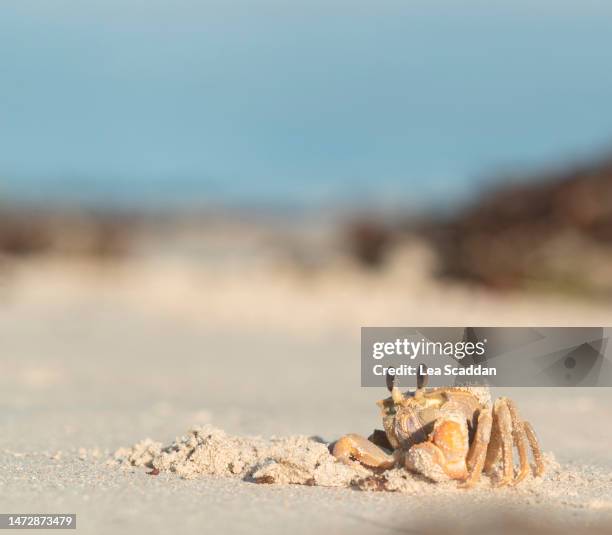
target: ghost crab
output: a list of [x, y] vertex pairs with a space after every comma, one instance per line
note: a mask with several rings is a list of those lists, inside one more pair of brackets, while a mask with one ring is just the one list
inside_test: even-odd
[[[498, 464], [501, 468], [501, 476], [496, 486], [517, 485], [529, 474], [528, 443], [535, 461], [534, 476], [541, 476], [545, 470], [540, 446], [531, 424], [521, 419], [512, 399], [501, 397], [492, 404], [488, 387], [467, 387], [425, 388], [426, 376], [418, 375], [416, 391], [403, 393], [393, 384], [393, 377], [388, 377], [387, 383], [392, 396], [378, 402], [382, 414], [384, 431], [377, 430], [368, 439], [356, 434], [345, 435], [334, 444], [332, 454], [343, 463], [355, 460], [368, 467], [380, 470], [403, 466], [436, 482], [450, 479], [459, 480], [464, 488], [473, 487], [479, 480], [482, 472], [492, 473]], [[513, 446], [517, 448], [519, 463], [518, 473], [514, 474]]]

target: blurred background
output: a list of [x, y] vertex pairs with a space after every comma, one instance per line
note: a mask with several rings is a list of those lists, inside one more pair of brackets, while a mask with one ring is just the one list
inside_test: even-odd
[[[612, 5], [597, 1], [430, 1], [326, 2], [151, 0], [3, 1], [0, 32], [0, 449], [35, 451], [84, 447], [116, 448], [149, 435], [164, 441], [195, 423], [211, 422], [234, 433], [311, 433], [330, 439], [352, 430], [367, 435], [379, 420], [373, 401], [386, 393], [359, 387], [359, 328], [364, 325], [610, 325], [612, 310]], [[608, 431], [587, 424], [611, 417], [608, 390], [515, 392], [547, 448], [557, 445], [559, 459], [610, 463]], [[32, 482], [17, 474], [13, 505], [32, 499]], [[97, 493], [97, 513], [118, 504]], [[569, 436], [560, 422], [570, 417], [580, 431]], [[562, 412], [551, 418], [551, 399]]]
[[[0, 248], [10, 257], [45, 253], [75, 253], [116, 258], [134, 253], [139, 236], [177, 227], [189, 230], [201, 263], [216, 256], [207, 241], [213, 225], [239, 222], [252, 231], [255, 226], [281, 240], [278, 250], [311, 267], [326, 262], [343, 248], [363, 266], [382, 265], [407, 235], [416, 234], [434, 249], [441, 273], [498, 287], [537, 285], [600, 296], [611, 291], [603, 266], [611, 238], [612, 113], [609, 109], [612, 8], [600, 2], [523, 2], [494, 6], [474, 0], [457, 6], [452, 2], [312, 2], [295, 5], [273, 0], [225, 2], [91, 1], [58, 0], [50, 4], [26, 0], [6, 3], [0, 23], [1, 73], [0, 122]], [[332, 241], [322, 251], [317, 243], [302, 244], [295, 234], [316, 232]], [[166, 238], [157, 241], [161, 253], [171, 248]], [[247, 254], [244, 247], [230, 246], [233, 255]]]

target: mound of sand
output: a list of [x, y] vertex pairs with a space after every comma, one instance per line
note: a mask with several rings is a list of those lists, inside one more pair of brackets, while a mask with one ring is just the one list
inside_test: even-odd
[[[329, 445], [317, 437], [295, 436], [280, 438], [242, 437], [232, 436], [213, 426], [194, 427], [184, 436], [176, 439], [172, 444], [163, 447], [162, 443], [146, 439], [129, 448], [121, 448], [114, 453], [113, 462], [125, 467], [142, 467], [153, 469], [153, 473], [170, 472], [188, 480], [208, 476], [235, 477], [256, 483], [313, 485], [331, 487], [351, 487], [363, 490], [392, 491], [414, 494], [451, 491], [456, 492], [457, 484], [453, 481], [438, 483], [431, 482], [402, 468], [398, 468], [382, 472], [371, 470], [356, 462], [345, 464], [337, 461], [329, 452]], [[576, 484], [583, 475], [570, 474], [557, 463], [552, 454], [545, 454], [547, 472], [544, 478], [529, 478], [517, 488], [532, 493], [549, 485], [571, 481]], [[495, 486], [493, 480], [484, 474], [478, 488], [485, 489]]]
[[329, 452], [327, 444], [315, 437], [295, 436], [280, 438], [273, 437], [267, 440], [257, 437], [242, 437], [232, 436], [212, 426], [194, 427], [186, 435], [177, 439], [170, 445], [164, 447], [161, 443], [146, 439], [129, 448], [123, 448], [114, 453], [114, 459], [125, 466], [140, 466], [175, 473], [186, 480], [206, 476], [238, 477], [261, 483], [302, 484], [329, 486], [348, 486], [357, 479], [366, 477], [372, 473], [357, 463], [349, 466], [338, 462]]

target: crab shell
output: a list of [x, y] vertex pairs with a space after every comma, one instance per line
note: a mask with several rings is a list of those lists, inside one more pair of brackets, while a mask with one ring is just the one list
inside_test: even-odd
[[[391, 397], [377, 402], [381, 409], [384, 429], [388, 440], [393, 449], [407, 451], [415, 444], [426, 441], [433, 432], [435, 423], [442, 415], [458, 421], [467, 421], [470, 433], [474, 430], [478, 413], [481, 408], [491, 404], [491, 396], [488, 387], [450, 387], [446, 388], [424, 389], [414, 392], [407, 392], [400, 403], [395, 403]], [[471, 437], [463, 437], [468, 443]]]

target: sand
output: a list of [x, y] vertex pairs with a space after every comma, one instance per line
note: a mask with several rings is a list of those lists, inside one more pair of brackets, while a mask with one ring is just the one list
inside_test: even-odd
[[356, 463], [350, 466], [337, 462], [329, 452], [328, 445], [319, 439], [303, 436], [264, 439], [259, 437], [246, 437], [232, 436], [213, 426], [198, 426], [193, 428], [184, 436], [167, 446], [147, 438], [129, 448], [121, 448], [115, 452], [114, 458], [120, 465], [149, 467], [157, 473], [164, 471], [172, 472], [185, 479], [212, 476], [239, 477], [246, 481], [269, 484], [296, 484], [335, 487], [349, 487], [358, 480], [373, 474]]
[[[187, 263], [171, 255], [132, 259], [120, 265], [103, 267], [58, 259], [31, 262], [8, 271], [0, 285], [0, 338], [2, 345], [0, 384], [0, 509], [4, 512], [77, 512], [80, 532], [146, 534], [179, 532], [266, 533], [367, 533], [445, 531], [451, 524], [454, 533], [483, 533], [557, 529], [594, 533], [612, 521], [612, 389], [504, 389], [493, 394], [514, 397], [524, 417], [533, 423], [545, 450], [553, 453], [558, 463], [541, 481], [531, 480], [518, 488], [493, 489], [486, 477], [475, 491], [463, 492], [451, 484], [434, 484], [399, 474], [403, 492], [376, 492], [365, 487], [312, 485], [312, 460], [307, 454], [288, 476], [282, 455], [271, 455], [268, 448], [317, 436], [326, 444], [349, 431], [367, 435], [381, 424], [376, 401], [387, 394], [383, 389], [359, 387], [359, 326], [392, 324], [605, 325], [612, 315], [610, 302], [588, 303], [555, 296], [497, 295], [475, 289], [441, 285], [427, 276], [409, 252], [411, 271], [394, 264], [382, 275], [365, 274], [340, 263], [316, 274], [293, 270], [283, 263], [217, 267], [205, 261]], [[229, 464], [210, 464], [216, 475], [185, 473], [163, 448], [182, 444], [180, 435], [195, 425], [223, 429], [230, 443], [243, 437], [284, 437], [263, 447], [262, 477], [275, 479], [275, 484], [259, 484], [245, 476], [252, 444]], [[114, 461], [113, 453], [122, 446], [139, 443], [145, 437], [155, 437], [133, 458], [140, 467]], [[310, 446], [314, 459], [323, 454], [323, 444], [315, 440]], [[153, 459], [164, 460], [158, 476], [149, 475]], [[316, 476], [321, 484], [329, 474], [322, 470]], [[179, 445], [175, 458], [184, 454]]]
[[[212, 476], [237, 477], [245, 481], [261, 484], [291, 484], [315, 486], [354, 488], [367, 491], [399, 492], [415, 495], [437, 494], [441, 491], [456, 492], [458, 488], [456, 483], [445, 478], [429, 481], [400, 467], [384, 471], [370, 469], [355, 461], [344, 463], [337, 461], [330, 452], [333, 443], [326, 443], [318, 437], [294, 436], [279, 438], [243, 437], [229, 435], [220, 429], [209, 425], [194, 427], [185, 435], [166, 446], [148, 438], [130, 447], [118, 449], [113, 456], [114, 462], [124, 467], [145, 467], [151, 469], [150, 475], [158, 475], [162, 472], [171, 472], [184, 479], [193, 479]], [[563, 467], [555, 460], [554, 453], [544, 454], [547, 476], [543, 478], [529, 477], [520, 485], [519, 490], [531, 492], [541, 496], [550, 495], [551, 489], [544, 484], [550, 482], [555, 489], [560, 490], [562, 482], [573, 481], [575, 485], [591, 485], [596, 483], [595, 479], [583, 478], [579, 471]], [[500, 478], [498, 473], [482, 477], [480, 490], [495, 488], [495, 478]], [[610, 481], [612, 473], [603, 475], [605, 482]]]
[[[181, 478], [194, 479], [216, 476], [238, 478], [246, 482], [276, 485], [301, 485], [355, 489], [363, 491], [394, 492], [422, 497], [468, 493], [472, 497], [482, 497], [488, 493], [503, 491], [495, 485], [501, 475], [499, 472], [483, 476], [477, 486], [470, 490], [459, 489], [456, 481], [432, 481], [399, 467], [384, 471], [370, 469], [354, 461], [347, 464], [339, 462], [330, 454], [331, 443], [326, 443], [318, 437], [296, 436], [264, 439], [260, 437], [232, 436], [212, 425], [194, 427], [167, 446], [147, 438], [130, 447], [118, 449], [108, 462], [109, 466], [117, 465], [124, 468], [141, 467], [150, 469], [149, 475], [158, 475], [163, 472], [170, 472]], [[551, 451], [543, 454], [546, 471], [543, 477], [536, 477], [532, 474], [511, 491], [513, 496], [528, 496], [539, 501], [550, 501], [561, 496], [575, 496], [581, 491], [608, 490], [612, 480], [612, 473], [586, 467], [562, 466]], [[587, 505], [595, 509], [604, 509], [607, 502], [597, 499]]]

